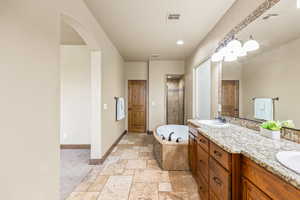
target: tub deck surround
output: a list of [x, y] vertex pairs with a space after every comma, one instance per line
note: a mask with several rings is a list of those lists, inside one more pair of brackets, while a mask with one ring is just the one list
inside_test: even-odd
[[[188, 128], [186, 125], [184, 129], [178, 129], [179, 133], [174, 129], [175, 134], [173, 135], [179, 136], [185, 139], [179, 143], [175, 141], [167, 141], [168, 139], [166, 136], [166, 140], [162, 140], [162, 139], [159, 135], [163, 134], [162, 132], [165, 130], [169, 131], [173, 129], [167, 128], [173, 125], [163, 125], [157, 127], [153, 135], [154, 136], [153, 147], [154, 145], [153, 152], [154, 156], [157, 161], [158, 162], [160, 167], [164, 170], [177, 171], [185, 171], [189, 170], [188, 157], [188, 142], [187, 138], [188, 134]], [[185, 133], [181, 132], [183, 131], [187, 132]], [[182, 135], [182, 134], [186, 134], [187, 135]], [[160, 130], [159, 134], [158, 130]]]
[[225, 150], [230, 153], [237, 154], [241, 154], [246, 157], [253, 161], [270, 172], [278, 176], [292, 185], [298, 189], [300, 189], [300, 174], [295, 173], [294, 171], [290, 170], [279, 163], [276, 158], [276, 154], [281, 151], [300, 151], [300, 144], [295, 143], [284, 139], [278, 141], [267, 138], [260, 135], [258, 131], [251, 130], [246, 128], [231, 124], [226, 128], [214, 127], [204, 124], [200, 123], [196, 120], [189, 120], [188, 122], [197, 127], [200, 132], [206, 137], [213, 142]]

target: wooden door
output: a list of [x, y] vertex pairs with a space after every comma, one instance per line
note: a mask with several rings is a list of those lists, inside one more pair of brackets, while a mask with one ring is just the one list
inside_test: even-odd
[[146, 131], [146, 81], [144, 80], [129, 80], [128, 83], [128, 131], [131, 132], [138, 132], [145, 133]]
[[222, 115], [226, 116], [235, 117], [239, 117], [239, 81], [237, 80], [222, 80], [222, 103], [221, 101], [222, 107]]

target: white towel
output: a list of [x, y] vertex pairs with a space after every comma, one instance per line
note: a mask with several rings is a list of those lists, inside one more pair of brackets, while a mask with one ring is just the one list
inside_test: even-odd
[[273, 109], [274, 111], [273, 104], [273, 99], [269, 98], [256, 98], [254, 104], [254, 116], [256, 119], [265, 120], [274, 120], [273, 117]]
[[125, 102], [124, 98], [120, 97], [118, 98], [117, 99], [117, 119], [118, 121], [124, 119], [125, 117]]

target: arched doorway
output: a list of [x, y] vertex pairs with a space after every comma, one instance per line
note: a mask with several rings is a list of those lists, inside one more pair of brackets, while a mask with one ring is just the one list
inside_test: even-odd
[[[73, 18], [63, 14], [61, 17], [62, 26], [66, 26], [63, 31], [67, 31], [70, 40], [66, 43], [70, 45], [61, 45], [61, 109], [61, 147], [69, 150], [61, 150], [61, 195], [62, 199], [66, 197], [90, 170], [89, 163], [96, 164], [100, 161], [101, 152], [101, 53], [100, 46], [94, 38], [92, 33]], [[63, 32], [60, 36], [63, 37]]]

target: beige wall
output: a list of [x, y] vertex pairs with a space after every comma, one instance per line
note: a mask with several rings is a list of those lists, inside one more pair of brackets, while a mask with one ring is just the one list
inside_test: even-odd
[[0, 117], [1, 121], [0, 131], [3, 139], [1, 145], [1, 162], [6, 164], [1, 166], [0, 175], [1, 199], [14, 200], [24, 199], [37, 200], [59, 200], [59, 194], [59, 90], [59, 46], [60, 36], [59, 29], [61, 21], [60, 14], [64, 14], [72, 17], [84, 28], [86, 34], [84, 38], [89, 38], [90, 49], [102, 49], [102, 102], [109, 104], [108, 110], [103, 111], [101, 156], [125, 129], [125, 121], [115, 122], [115, 115], [114, 96], [125, 96], [123, 60], [117, 50], [99, 25], [82, 0], [45, 1], [41, 3], [36, 0], [21, 1], [17, 0], [5, 0], [1, 2], [0, 11], [1, 15], [0, 19], [1, 33], [0, 42], [4, 48], [0, 50], [1, 57], [0, 61], [1, 91], [0, 105], [1, 111]]
[[279, 97], [280, 100], [275, 103], [276, 120], [293, 120], [298, 128], [300, 127], [300, 119], [299, 115], [300, 111], [299, 103], [300, 101], [299, 86], [299, 82], [300, 66], [299, 68], [300, 59], [299, 55], [300, 49], [300, 39], [289, 42], [289, 43], [263, 53], [251, 59], [245, 64], [243, 66], [243, 71], [242, 75], [243, 79], [243, 95], [242, 102], [243, 100], [244, 117], [253, 119], [253, 104], [252, 97]]
[[[128, 107], [128, 80], [147, 80], [148, 78], [148, 63], [146, 62], [125, 62], [125, 80], [126, 106], [127, 109]], [[128, 115], [126, 115], [126, 124], [125, 126], [127, 130], [128, 128]], [[126, 112], [128, 112], [128, 111], [126, 108]], [[148, 123], [147, 126], [148, 128]]]
[[61, 45], [60, 52], [60, 60], [61, 94], [61, 100], [60, 111], [61, 115], [60, 128], [60, 144], [91, 144], [91, 137], [90, 128], [91, 122], [91, 76], [90, 51], [86, 45]]
[[150, 61], [149, 66], [149, 129], [154, 130], [157, 125], [164, 124], [166, 123], [166, 74], [184, 74], [184, 61]]
[[99, 49], [102, 53], [102, 85], [101, 98], [102, 104], [107, 104], [107, 110], [104, 110], [102, 105], [102, 118], [101, 122], [102, 126], [101, 133], [101, 149], [100, 156], [102, 156], [122, 133], [125, 129], [125, 120], [119, 121], [115, 121], [115, 102], [114, 97], [119, 96], [125, 96], [125, 91], [124, 86], [125, 76], [124, 63], [123, 59], [116, 48], [110, 40], [89, 10], [83, 0], [63, 0], [61, 3], [61, 7], [62, 13], [73, 18], [85, 28], [83, 32], [88, 31], [93, 37], [86, 37], [86, 35], [81, 35], [84, 39], [88, 38], [90, 41], [85, 41], [91, 49]]
[[253, 0], [249, 1], [241, 0], [237, 0], [234, 4], [217, 24], [214, 28], [199, 45], [197, 49], [186, 61], [186, 112], [187, 118], [192, 118], [193, 104], [193, 88], [192, 90], [193, 84], [193, 68], [197, 66], [204, 61], [210, 56], [211, 56], [217, 46], [218, 42], [222, 40], [229, 31], [239, 23], [246, 17], [262, 3], [265, 1], [263, 0]]
[[0, 20], [1, 33], [0, 42], [2, 47], [0, 50], [0, 89], [1, 93], [0, 104], [0, 119], [1, 123], [0, 130], [1, 136], [0, 149], [1, 163], [0, 177], [1, 199], [12, 200], [28, 199], [33, 200], [59, 200], [59, 194], [59, 82], [59, 31], [60, 19], [57, 0], [39, 2], [35, 0], [28, 0], [24, 1], [16, 0], [2, 0], [0, 8], [1, 15]]

